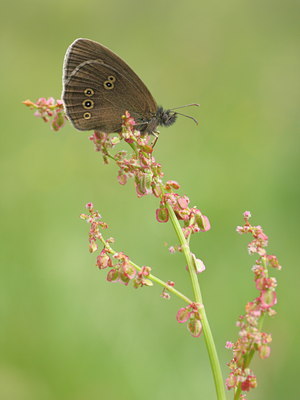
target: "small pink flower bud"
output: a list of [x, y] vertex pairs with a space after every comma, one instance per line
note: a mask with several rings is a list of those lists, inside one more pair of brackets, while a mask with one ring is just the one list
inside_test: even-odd
[[126, 285], [124, 286], [128, 286], [129, 282], [130, 282], [130, 278], [125, 274], [121, 271], [119, 269], [119, 281], [120, 283]]
[[193, 253], [192, 252], [192, 257], [195, 269], [197, 274], [202, 273], [204, 270], [205, 272], [205, 266], [202, 260], [201, 259], [197, 259]]
[[280, 270], [281, 270], [282, 267], [279, 264], [279, 262], [276, 256], [274, 255], [268, 255], [267, 258], [269, 262], [272, 267], [277, 269]]
[[202, 325], [201, 321], [197, 318], [191, 318], [188, 323], [188, 325], [187, 327], [189, 331], [193, 337], [198, 337], [201, 335], [202, 329]]
[[143, 279], [143, 285], [145, 286], [149, 286], [149, 287], [153, 286], [153, 282], [149, 279]]
[[86, 207], [90, 212], [93, 208], [93, 203], [89, 202], [91, 203], [87, 203], [86, 206]]
[[135, 175], [135, 180], [136, 190], [138, 197], [141, 197], [152, 193], [151, 182], [152, 184], [152, 174], [151, 172], [147, 173], [143, 173], [139, 172], [141, 173]]
[[57, 112], [57, 113], [54, 118], [51, 125], [53, 130], [55, 131], [59, 131], [64, 125], [66, 120], [64, 115], [63, 112]]
[[172, 189], [172, 188], [176, 190], [177, 190], [181, 187], [180, 186], [177, 182], [173, 180], [168, 180], [170, 181], [167, 181], [165, 185], [165, 189], [168, 191]]
[[227, 341], [225, 347], [227, 349], [232, 349], [234, 347], [234, 343], [230, 342], [232, 341]]
[[275, 278], [262, 278], [264, 277], [256, 279], [256, 288], [261, 291], [264, 290], [266, 290], [272, 288], [276, 288], [277, 284], [277, 282]]
[[151, 272], [151, 267], [145, 266], [143, 266], [141, 271], [139, 273], [143, 276], [149, 276]]
[[167, 283], [168, 286], [174, 287], [175, 286], [175, 282], [168, 280]]
[[117, 269], [113, 269], [109, 270], [109, 271], [107, 275], [107, 281], [112, 282], [117, 282], [119, 279], [119, 274]]
[[120, 173], [117, 178], [119, 183], [122, 185], [125, 185], [126, 184], [128, 179], [127, 175], [122, 173], [122, 174]]
[[256, 377], [253, 375], [248, 375], [246, 379], [241, 383], [241, 387], [243, 391], [250, 391], [251, 388], [255, 388], [257, 385]]
[[95, 241], [94, 240], [90, 242], [89, 247], [89, 251], [90, 253], [94, 253], [98, 248], [98, 247]]
[[169, 218], [169, 213], [167, 208], [165, 207], [160, 207], [160, 208], [156, 210], [156, 217], [157, 221], [161, 223], [165, 223], [168, 222]]
[[154, 194], [154, 196], [158, 198], [162, 196], [162, 190], [160, 186], [158, 185], [156, 186], [154, 186], [152, 190], [153, 194]]
[[105, 251], [101, 251], [100, 255], [97, 256], [97, 258], [96, 265], [97, 265], [99, 269], [104, 269], [108, 267], [112, 267], [112, 265], [113, 265], [111, 260], [107, 253]]
[[46, 105], [51, 106], [55, 104], [55, 99], [52, 97], [48, 98], [49, 99], [45, 101]]
[[246, 220], [248, 220], [251, 216], [251, 212], [249, 211], [245, 211], [243, 215]]
[[201, 229], [201, 231], [206, 232], [211, 229], [210, 221], [209, 220], [207, 216], [203, 215], [202, 214], [203, 224], [203, 229]]
[[202, 232], [205, 232], [211, 229], [210, 223], [208, 217], [200, 213], [202, 212], [198, 211], [199, 212], [195, 214], [196, 222]]
[[188, 207], [189, 201], [188, 197], [186, 196], [182, 196], [178, 198], [177, 201], [178, 204], [181, 209], [186, 209]]
[[22, 103], [27, 106], [30, 107], [34, 106], [34, 103], [28, 99], [22, 102]]
[[136, 274], [136, 271], [134, 267], [129, 264], [126, 264], [121, 267], [122, 269], [123, 275], [130, 280], [134, 278]]
[[166, 289], [164, 289], [161, 295], [161, 297], [167, 300], [169, 300], [171, 297], [169, 293], [164, 290]]
[[244, 228], [241, 226], [237, 226], [236, 231], [237, 232], [240, 234], [242, 234], [244, 232]]
[[256, 278], [255, 286], [256, 284], [256, 289], [260, 291], [264, 289], [266, 289], [266, 285], [265, 284], [266, 278], [258, 278], [257, 280]]
[[261, 359], [265, 359], [269, 357], [271, 352], [271, 350], [270, 346], [264, 345], [258, 347], [259, 355]]
[[181, 308], [177, 313], [176, 318], [179, 323], [183, 323], [187, 322], [191, 315], [191, 311], [189, 311], [189, 308]]
[[277, 303], [277, 299], [276, 292], [273, 290], [263, 290], [259, 299], [260, 299], [262, 308], [266, 309], [272, 307]]
[[229, 390], [237, 386], [238, 380], [236, 374], [235, 376], [233, 372], [232, 371], [229, 375], [229, 376], [226, 380], [226, 386], [228, 390]]

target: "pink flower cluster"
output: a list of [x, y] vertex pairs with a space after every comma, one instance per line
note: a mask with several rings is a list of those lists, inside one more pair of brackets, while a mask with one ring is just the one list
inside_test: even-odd
[[249, 221], [251, 214], [247, 210], [244, 214], [244, 226], [238, 226], [236, 231], [241, 234], [250, 233], [254, 239], [248, 245], [248, 250], [250, 254], [258, 253], [259, 257], [252, 269], [254, 274], [255, 285], [260, 294], [252, 301], [247, 303], [245, 309], [246, 313], [239, 317], [237, 324], [239, 328], [239, 338], [235, 343], [227, 342], [226, 347], [233, 350], [233, 358], [228, 364], [231, 371], [226, 381], [226, 385], [228, 389], [235, 388], [244, 391], [248, 391], [257, 385], [256, 378], [252, 371], [248, 368], [255, 351], [263, 359], [268, 358], [271, 352], [269, 344], [271, 343], [272, 339], [271, 335], [260, 330], [260, 326], [261, 318], [266, 314], [271, 316], [276, 313], [272, 308], [277, 302], [276, 290], [277, 283], [275, 277], [269, 277], [269, 268], [281, 269], [277, 257], [273, 255], [268, 255], [265, 248], [268, 244], [268, 237], [263, 231], [262, 226], [252, 226]]
[[107, 165], [108, 161], [108, 157], [107, 159], [108, 151], [109, 149], [114, 147], [115, 144], [113, 143], [112, 138], [109, 134], [96, 131], [94, 131], [93, 135], [92, 135], [88, 138], [94, 143], [95, 149], [97, 152], [101, 152], [103, 156], [104, 161]]
[[[119, 167], [118, 178], [119, 183], [125, 185], [130, 177], [134, 179], [137, 196], [140, 197], [152, 194], [160, 199], [160, 205], [156, 212], [156, 218], [158, 222], [167, 222], [169, 219], [168, 204], [172, 207], [178, 219], [183, 221], [183, 231], [186, 239], [192, 234], [200, 231], [205, 232], [210, 229], [210, 223], [207, 217], [201, 213], [201, 211], [194, 207], [189, 207], [190, 199], [186, 196], [181, 196], [173, 191], [180, 188], [179, 184], [173, 180], [169, 180], [164, 185], [162, 179], [164, 175], [162, 171], [161, 165], [157, 163], [153, 155], [153, 149], [149, 144], [150, 136], [141, 134], [135, 130], [135, 121], [127, 111], [123, 117], [122, 131], [120, 134], [120, 139], [110, 137], [106, 134], [98, 132], [94, 132], [90, 139], [94, 142], [96, 150], [102, 153], [105, 162], [108, 162], [109, 157], [114, 159]], [[113, 157], [109, 155], [109, 150], [119, 143], [121, 138], [133, 146], [134, 152], [130, 155], [125, 151], [118, 152]]]
[[201, 335], [202, 329], [202, 325], [198, 309], [199, 307], [200, 306], [195, 303], [193, 303], [184, 308], [179, 309], [176, 318], [179, 323], [183, 323], [188, 322], [187, 328], [193, 337], [198, 337]]
[[[104, 157], [104, 161], [107, 163], [109, 158], [113, 158], [119, 168], [118, 177], [119, 183], [123, 185], [127, 183], [128, 179], [134, 178], [137, 196], [140, 197], [150, 194], [154, 194], [155, 196], [159, 196], [160, 192], [161, 179], [163, 175], [160, 164], [157, 163], [152, 155], [153, 149], [149, 144], [150, 136], [146, 135], [142, 136], [139, 131], [134, 130], [135, 122], [127, 111], [123, 117], [122, 131], [118, 137], [113, 137], [107, 134], [96, 131], [90, 138], [95, 145], [96, 151], [100, 151]], [[134, 152], [130, 155], [124, 150], [116, 153], [113, 157], [109, 154], [109, 150], [113, 148], [119, 143], [121, 139], [132, 145]]]
[[182, 229], [186, 238], [188, 238], [191, 234], [196, 233], [200, 231], [205, 232], [210, 229], [210, 223], [208, 217], [202, 214], [200, 210], [194, 207], [190, 208], [189, 205], [190, 199], [186, 196], [181, 196], [171, 190], [176, 188], [176, 190], [180, 188], [179, 184], [175, 181], [167, 181], [164, 187], [165, 193], [161, 197], [160, 208], [156, 210], [156, 219], [160, 222], [167, 222], [169, 218], [169, 213], [166, 204], [168, 203], [173, 209], [178, 220], [181, 220], [185, 223]]
[[122, 116], [123, 121], [122, 126], [122, 135], [124, 139], [130, 143], [133, 143], [134, 141], [132, 135], [136, 134], [135, 133], [135, 126], [136, 124], [134, 119], [133, 119], [128, 111], [125, 111], [125, 115]]
[[[93, 253], [98, 250], [98, 243], [97, 245], [98, 240], [102, 241], [103, 237], [100, 231], [100, 227], [102, 229], [107, 229], [108, 225], [104, 222], [103, 223], [102, 218], [98, 211], [94, 209], [93, 203], [87, 203], [86, 206], [87, 211], [88, 210], [89, 214], [82, 214], [81, 213], [80, 218], [84, 220], [88, 223], [90, 224], [89, 239], [89, 250], [92, 254]], [[113, 242], [113, 239], [109, 239], [109, 243]]]
[[136, 192], [138, 197], [142, 197], [151, 194], [153, 194], [158, 197], [160, 192], [161, 179], [163, 175], [160, 164], [157, 163], [152, 155], [152, 148], [146, 144], [139, 143], [139, 147], [137, 153], [132, 154], [132, 155], [129, 159], [125, 153], [121, 152], [116, 155], [118, 168], [119, 166], [118, 180], [120, 184], [126, 184], [129, 178], [134, 178]]
[[[150, 136], [146, 135], [141, 135], [140, 132], [135, 130], [135, 121], [127, 111], [123, 117], [122, 131], [119, 138], [113, 137], [103, 133], [95, 132], [90, 138], [95, 145], [96, 151], [100, 151], [104, 157], [104, 161], [108, 163], [108, 158], [114, 159], [119, 168], [118, 177], [119, 184], [125, 185], [130, 177], [134, 179], [137, 196], [140, 197], [152, 194], [160, 199], [160, 206], [156, 211], [156, 218], [158, 222], [167, 222], [169, 219], [168, 204], [172, 207], [178, 219], [183, 221], [183, 231], [186, 239], [192, 234], [200, 231], [205, 232], [210, 229], [210, 223], [207, 217], [201, 213], [201, 211], [194, 207], [189, 207], [190, 199], [186, 196], [181, 196], [173, 191], [180, 188], [179, 184], [173, 180], [169, 180], [164, 185], [162, 179], [164, 175], [162, 171], [161, 165], [157, 163], [153, 155], [153, 149], [149, 144]], [[130, 156], [125, 150], [118, 152], [113, 156], [110, 155], [109, 150], [119, 143], [122, 138], [131, 145], [134, 150]]]
[[[121, 252], [113, 254], [108, 263], [103, 264], [101, 258], [101, 254], [97, 258], [97, 265], [101, 270], [107, 267], [111, 267], [107, 275], [107, 280], [110, 282], [118, 282], [123, 284], [127, 286], [132, 279], [135, 288], [146, 286], [152, 286], [153, 284], [151, 280], [146, 278], [150, 275], [151, 267], [142, 267], [141, 271], [137, 271], [131, 264], [128, 256]], [[107, 257], [109, 257], [106, 249], [104, 248], [101, 253], [105, 252]]]
[[[161, 297], [168, 300], [171, 298], [170, 293], [169, 293], [167, 288], [165, 287], [162, 292]], [[166, 282], [168, 286], [173, 287], [175, 286], [175, 282], [169, 280], [169, 281]]]
[[116, 253], [111, 249], [110, 244], [114, 242], [113, 238], [106, 239], [105, 241], [100, 230], [108, 228], [108, 225], [102, 221], [102, 218], [98, 211], [95, 211], [91, 202], [86, 205], [89, 214], [81, 214], [81, 218], [90, 224], [89, 239], [89, 251], [93, 253], [98, 250], [98, 242], [101, 241], [103, 245], [103, 248], [97, 258], [96, 264], [100, 270], [108, 268], [107, 279], [110, 282], [119, 282], [126, 285], [132, 280], [135, 288], [146, 286], [153, 286], [152, 280], [148, 279], [152, 268], [143, 266], [140, 271], [137, 271], [130, 261], [129, 257], [122, 252]]
[[47, 99], [45, 98], [40, 98], [34, 103], [28, 99], [22, 102], [31, 109], [35, 110], [34, 115], [41, 118], [46, 122], [51, 121], [51, 127], [54, 131], [58, 131], [64, 126], [66, 118], [64, 113], [62, 100], [56, 100], [51, 97]]

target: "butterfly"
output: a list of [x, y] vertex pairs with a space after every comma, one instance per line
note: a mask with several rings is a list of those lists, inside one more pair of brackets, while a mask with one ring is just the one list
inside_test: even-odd
[[177, 115], [182, 115], [192, 119], [197, 123], [193, 117], [179, 113], [171, 109], [166, 110], [157, 104], [147, 87], [132, 69], [118, 56], [105, 46], [92, 40], [79, 38], [75, 40], [68, 48], [64, 59], [63, 72], [63, 90], [62, 97], [67, 117], [77, 129], [82, 131], [95, 130], [106, 133], [120, 132], [122, 128], [122, 117], [127, 110], [136, 122], [136, 128], [143, 134], [155, 134], [158, 126], [168, 127], [176, 121]]

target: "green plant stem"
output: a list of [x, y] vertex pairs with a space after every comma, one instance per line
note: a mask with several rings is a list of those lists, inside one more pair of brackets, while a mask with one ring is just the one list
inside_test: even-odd
[[[185, 302], [189, 304], [193, 303], [194, 302], [182, 293], [159, 278], [152, 274], [151, 274], [146, 277], [149, 279], [163, 287], [178, 297]], [[107, 250], [112, 254], [117, 254], [117, 252], [107, 243], [103, 237], [102, 235], [100, 239], [104, 245]], [[141, 267], [130, 260], [129, 262], [131, 266], [133, 266], [136, 270], [141, 271], [143, 267]]]
[[113, 157], [110, 153], [106, 152], [108, 153], [104, 155], [108, 157], [111, 159], [116, 162], [117, 161], [115, 157]]
[[241, 391], [242, 391], [241, 388], [241, 384], [240, 382], [234, 396], [234, 400], [238, 400], [240, 399]]
[[202, 299], [201, 291], [192, 257], [188, 243], [184, 236], [181, 226], [170, 204], [166, 203], [169, 213], [171, 221], [178, 237], [184, 254], [186, 259], [191, 280], [196, 303], [199, 305], [198, 309], [201, 319], [207, 349], [209, 357], [215, 385], [218, 400], [226, 400], [225, 388], [220, 365], [213, 337], [206, 314]]
[[133, 150], [137, 157], [138, 153], [137, 148], [136, 149], [136, 144], [134, 143], [129, 142], [128, 145], [129, 143], [129, 145]]

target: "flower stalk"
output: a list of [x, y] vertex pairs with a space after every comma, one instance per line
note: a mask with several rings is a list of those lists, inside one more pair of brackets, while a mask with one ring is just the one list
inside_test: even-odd
[[255, 353], [262, 359], [269, 358], [271, 350], [269, 345], [272, 340], [271, 335], [262, 331], [263, 323], [266, 315], [273, 316], [276, 312], [272, 307], [277, 303], [276, 289], [277, 283], [275, 278], [269, 276], [269, 272], [270, 268], [281, 270], [277, 257], [273, 255], [269, 255], [266, 250], [268, 243], [268, 237], [264, 232], [261, 226], [252, 226], [249, 221], [251, 215], [249, 211], [244, 212], [244, 226], [237, 226], [237, 232], [241, 234], [251, 234], [253, 239], [248, 245], [248, 250], [250, 254], [258, 254], [258, 258], [252, 268], [256, 288], [259, 292], [259, 296], [252, 301], [247, 303], [245, 309], [246, 313], [239, 318], [237, 325], [240, 329], [238, 340], [234, 343], [228, 342], [226, 347], [233, 350], [233, 359], [227, 364], [231, 371], [226, 381], [226, 385], [229, 390], [234, 388], [234, 400], [245, 399], [245, 395], [241, 392], [248, 392], [257, 386], [257, 382], [256, 377], [249, 367]]
[[[206, 269], [204, 263], [191, 252], [190, 245], [191, 236], [196, 233], [209, 231], [210, 227], [209, 219], [196, 207], [189, 208], [189, 197], [175, 193], [180, 187], [176, 181], [170, 180], [164, 183], [161, 165], [154, 158], [149, 136], [142, 136], [135, 128], [135, 123], [127, 111], [123, 117], [122, 132], [117, 136], [95, 131], [89, 139], [95, 144], [95, 150], [101, 153], [105, 164], [112, 160], [119, 167], [118, 180], [121, 185], [126, 184], [129, 179], [133, 177], [137, 196], [140, 197], [151, 194], [159, 199], [159, 206], [156, 211], [157, 222], [165, 223], [170, 220], [178, 238], [179, 245], [169, 247], [171, 253], [178, 251], [183, 253], [185, 258], [194, 296], [193, 300], [175, 288], [174, 281], [164, 281], [152, 273], [150, 267], [138, 265], [122, 252], [115, 251], [111, 245], [114, 241], [113, 237], [105, 240], [100, 230], [109, 228], [98, 212], [94, 210], [92, 202], [86, 205], [89, 214], [81, 214], [81, 218], [90, 224], [89, 239], [89, 249], [91, 253], [97, 252], [99, 241], [103, 248], [98, 255], [96, 264], [100, 270], [107, 270], [107, 281], [118, 282], [127, 286], [131, 281], [134, 288], [148, 287], [156, 283], [163, 288], [161, 297], [168, 300], [172, 293], [188, 305], [178, 310], [176, 318], [179, 323], [187, 323], [187, 327], [192, 337], [199, 337], [203, 332], [208, 353], [218, 400], [226, 400], [225, 389], [220, 364], [202, 298], [198, 275]], [[234, 343], [228, 341], [225, 346], [233, 351], [233, 359], [227, 364], [231, 371], [226, 381], [226, 388], [234, 390], [234, 400], [245, 400], [245, 393], [257, 386], [255, 374], [248, 368], [256, 352], [263, 359], [270, 356], [271, 335], [261, 331], [266, 314], [270, 316], [276, 315], [273, 307], [277, 301], [276, 290], [277, 283], [275, 278], [269, 276], [269, 268], [281, 269], [276, 256], [267, 254], [266, 249], [269, 240], [260, 226], [252, 226], [249, 221], [250, 212], [246, 211], [244, 215], [244, 227], [238, 226], [236, 231], [242, 234], [249, 233], [254, 237], [247, 247], [250, 254], [257, 253], [259, 257], [252, 269], [256, 288], [259, 292], [259, 296], [246, 304], [245, 313], [239, 318], [237, 325], [240, 329], [238, 340]], [[23, 102], [26, 106], [35, 111], [34, 115], [50, 123], [53, 130], [58, 131], [63, 127], [66, 119], [63, 110], [63, 102], [59, 100], [40, 98], [35, 103], [28, 100]], [[113, 153], [112, 150], [123, 140], [134, 150], [130, 156], [125, 150]]]
[[175, 215], [174, 211], [170, 205], [167, 205], [171, 221], [180, 243], [187, 263], [192, 285], [194, 295], [203, 328], [203, 331], [210, 362], [214, 380], [218, 400], [226, 400], [225, 388], [223, 380], [222, 373], [218, 356], [212, 333], [203, 303], [201, 291], [199, 282], [193, 262], [193, 260], [189, 245], [184, 235], [178, 220]]

